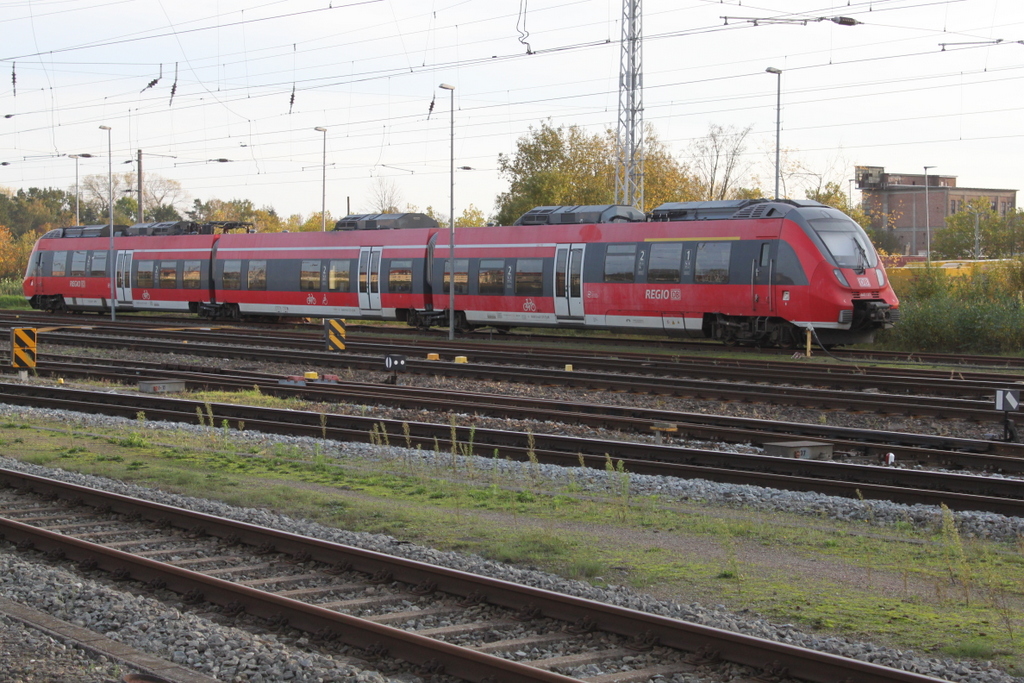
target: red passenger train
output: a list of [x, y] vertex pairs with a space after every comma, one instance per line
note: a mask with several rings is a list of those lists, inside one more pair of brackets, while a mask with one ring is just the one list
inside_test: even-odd
[[[813, 201], [738, 200], [663, 204], [648, 216], [624, 206], [538, 207], [510, 226], [457, 228], [454, 269], [456, 327], [463, 330], [484, 326], [507, 330], [514, 326], [612, 330], [720, 339], [725, 342], [788, 346], [799, 343], [808, 328], [823, 345], [871, 342], [876, 332], [898, 320], [898, 301], [865, 231], [843, 213]], [[31, 255], [23, 290], [33, 308], [51, 311], [151, 311], [191, 313], [213, 319], [304, 316], [404, 321], [413, 326], [448, 325], [451, 272], [447, 230], [422, 213], [346, 217], [330, 232], [257, 233], [242, 223], [197, 224], [185, 222], [115, 226], [112, 242], [107, 225], [54, 229], [41, 237]]]

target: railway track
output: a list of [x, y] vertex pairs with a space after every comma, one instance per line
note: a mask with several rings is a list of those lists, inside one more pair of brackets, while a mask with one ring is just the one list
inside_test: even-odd
[[[894, 379], [892, 385], [883, 377], [831, 372], [831, 368], [821, 368], [809, 382], [816, 386], [793, 386], [804, 369], [790, 369], [786, 385], [765, 383], [770, 369], [751, 366], [732, 368], [703, 359], [687, 363], [647, 359], [630, 364], [618, 357], [589, 361], [593, 368], [578, 367], [576, 363], [557, 363], [552, 357], [542, 360], [539, 354], [516, 354], [501, 350], [464, 363], [408, 358], [406, 365], [407, 372], [497, 381], [555, 384], [621, 392], [641, 392], [716, 400], [752, 402], [955, 419], [1000, 424], [1004, 415], [993, 407], [994, 390], [1015, 387], [1016, 376], [1001, 376], [997, 379], [914, 377]], [[296, 341], [269, 335], [250, 336], [241, 343], [237, 332], [227, 334], [208, 330], [148, 330], [126, 339], [123, 331], [97, 330], [67, 330], [40, 333], [40, 343], [84, 346], [277, 362], [283, 360], [317, 367], [350, 368], [356, 371], [380, 371], [385, 354], [396, 353], [427, 355], [422, 347], [399, 347], [377, 344], [351, 345], [344, 355], [322, 351], [322, 340], [307, 338], [302, 349]], [[908, 395], [904, 393], [885, 393], [878, 387], [899, 386], [904, 391], [925, 386], [930, 395]], [[938, 396], [934, 393], [969, 394], [971, 398]], [[777, 377], [787, 379], [785, 367]], [[843, 386], [839, 389], [817, 388], [821, 386]], [[733, 379], [721, 379], [726, 370]], [[522, 367], [531, 367], [530, 373], [523, 373]]]
[[316, 413], [229, 404], [214, 404], [177, 398], [89, 391], [0, 383], [0, 403], [121, 416], [135, 420], [141, 412], [148, 420], [195, 423], [197, 414], [212, 413], [215, 423], [244, 424], [247, 430], [346, 441], [378, 443], [382, 438], [408, 446], [493, 457], [497, 451], [500, 457], [573, 467], [581, 465], [604, 470], [609, 458], [620, 460], [627, 472], [758, 486], [797, 491], [809, 491], [852, 498], [878, 499], [910, 504], [944, 505], [955, 510], [975, 510], [1024, 517], [1024, 488], [1019, 480], [810, 460], [771, 457], [663, 445], [418, 422], [389, 420], [371, 416]]
[[[633, 683], [684, 672], [712, 682], [745, 676], [775, 680], [786, 678], [817, 682], [884, 683], [933, 683], [939, 679], [690, 623], [342, 545], [9, 470], [0, 470], [0, 533], [22, 551], [35, 550], [58, 562], [76, 561], [83, 568], [104, 570], [116, 579], [140, 582], [153, 591], [171, 590], [193, 603], [213, 603], [225, 614], [245, 613], [310, 633], [327, 650], [336, 643], [358, 648], [371, 656], [398, 658], [416, 665], [418, 674], [444, 674], [471, 682]], [[533, 660], [528, 653], [536, 648], [557, 654]], [[447, 617], [446, 626], [435, 626], [438, 617]], [[586, 675], [592, 665], [601, 673]]]
[[133, 385], [141, 378], [185, 381], [187, 389], [247, 390], [257, 385], [264, 394], [298, 398], [321, 403], [359, 403], [415, 410], [425, 409], [502, 418], [561, 422], [647, 435], [660, 426], [669, 425], [676, 429], [675, 437], [759, 445], [795, 438], [823, 440], [833, 445], [837, 457], [872, 463], [876, 457], [892, 451], [901, 463], [912, 463], [949, 469], [1006, 474], [1024, 474], [1024, 444], [769, 420], [590, 403], [575, 403], [511, 396], [348, 381], [310, 382], [299, 386], [281, 383], [281, 376], [251, 371], [210, 369], [171, 363], [66, 358], [58, 361], [43, 361], [36, 367], [40, 373], [63, 378], [93, 378]]

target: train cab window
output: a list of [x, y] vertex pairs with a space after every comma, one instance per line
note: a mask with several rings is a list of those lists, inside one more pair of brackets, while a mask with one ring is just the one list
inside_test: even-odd
[[266, 260], [249, 260], [247, 264], [247, 290], [262, 291], [267, 289]]
[[503, 295], [505, 290], [504, 279], [504, 268], [505, 264], [504, 259], [481, 259], [479, 267], [478, 280], [478, 291], [480, 295]]
[[681, 282], [680, 277], [680, 271], [683, 252], [683, 243], [679, 242], [652, 243], [647, 282], [652, 283], [677, 284]]
[[83, 277], [87, 275], [86, 264], [88, 253], [87, 251], [72, 251], [71, 269], [70, 274], [73, 277]]
[[604, 282], [625, 283], [631, 283], [635, 281], [636, 244], [608, 244], [606, 252], [604, 271]]
[[320, 291], [321, 287], [321, 276], [320, 274], [321, 260], [303, 260], [301, 263], [299, 287], [300, 291]]
[[90, 272], [90, 277], [107, 277], [107, 272], [106, 268], [107, 260], [107, 252], [103, 251], [94, 251], [92, 254]]
[[222, 288], [226, 290], [237, 290], [241, 289], [241, 260], [224, 260], [222, 280]]
[[138, 261], [136, 273], [136, 288], [152, 288], [154, 285], [154, 262], [150, 260], [146, 261]]
[[517, 296], [541, 296], [543, 292], [543, 259], [517, 259], [514, 291]]
[[731, 253], [731, 242], [703, 242], [698, 244], [695, 262], [695, 269], [694, 282], [706, 284], [724, 284], [729, 282], [729, 265]]
[[348, 260], [330, 260], [329, 279], [329, 291], [337, 291], [346, 292], [350, 291], [350, 268], [351, 262]]
[[762, 243], [761, 248], [759, 265], [763, 268], [768, 266], [770, 262], [771, 243]]
[[183, 265], [182, 280], [182, 287], [185, 289], [199, 289], [201, 286], [201, 272], [202, 262], [198, 260], [186, 260]]
[[67, 253], [69, 252], [54, 252], [51, 271], [51, 275], [57, 277], [62, 277], [66, 275]]
[[389, 269], [388, 282], [388, 291], [392, 293], [412, 293], [412, 285], [413, 277], [412, 260], [391, 260]]
[[172, 289], [177, 288], [177, 261], [161, 261], [159, 269], [159, 287], [162, 288]]
[[[455, 294], [468, 294], [469, 259], [455, 259]], [[443, 293], [450, 294], [451, 261], [446, 259], [444, 264], [443, 285]]]

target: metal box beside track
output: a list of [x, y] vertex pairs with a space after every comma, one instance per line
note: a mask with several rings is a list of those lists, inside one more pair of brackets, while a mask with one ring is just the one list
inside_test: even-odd
[[186, 387], [184, 380], [164, 379], [156, 380], [139, 380], [138, 385], [139, 391], [146, 393], [172, 393], [185, 391]]
[[819, 460], [832, 460], [833, 444], [811, 441], [787, 441], [783, 442], [764, 443], [765, 454], [769, 456]]

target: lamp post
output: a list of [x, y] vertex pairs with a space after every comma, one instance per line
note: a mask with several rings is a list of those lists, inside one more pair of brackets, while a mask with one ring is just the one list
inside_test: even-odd
[[768, 67], [765, 72], [777, 75], [777, 102], [775, 160], [775, 188], [774, 199], [779, 200], [780, 182], [780, 138], [781, 94], [781, 78], [782, 70], [774, 67]]
[[108, 189], [109, 211], [109, 247], [110, 251], [109, 262], [109, 266], [111, 270], [111, 322], [116, 321], [116, 308], [117, 296], [115, 280], [116, 267], [114, 245], [114, 203], [112, 187], [112, 162], [111, 127], [102, 124], [99, 129], [107, 131], [108, 139]]
[[928, 170], [936, 166], [924, 166], [925, 207], [924, 208], [926, 227], [926, 262], [931, 263], [930, 234], [930, 223], [928, 179]]
[[326, 233], [326, 217], [325, 208], [326, 186], [326, 134], [327, 130], [326, 127], [321, 127], [317, 126], [314, 130], [318, 131], [323, 133], [323, 150], [322, 173], [322, 231]]
[[454, 86], [443, 82], [438, 88], [450, 91], [451, 96], [450, 133], [451, 140], [450, 173], [450, 219], [449, 242], [449, 337], [449, 341], [454, 340], [455, 318], [455, 228], [454, 203]]
[[81, 225], [80, 216], [79, 193], [79, 165], [78, 158], [90, 158], [94, 155], [87, 153], [83, 153], [81, 154], [72, 154], [68, 157], [75, 159], [76, 182], [75, 183], [76, 213], [76, 225]]

